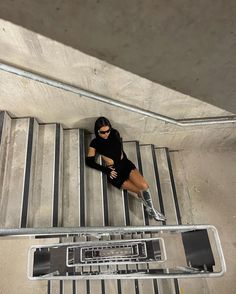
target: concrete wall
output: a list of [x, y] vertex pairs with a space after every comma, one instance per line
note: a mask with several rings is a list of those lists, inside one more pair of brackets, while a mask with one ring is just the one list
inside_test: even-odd
[[[236, 64], [235, 54], [236, 50], [235, 34], [236, 22], [236, 2], [232, 0], [167, 0], [141, 0], [119, 1], [115, 0], [105, 1], [64, 0], [58, 1], [18, 0], [19, 1], [5, 0], [0, 2], [0, 18], [4, 19], [73, 48], [160, 84], [232, 112], [236, 113], [235, 86]], [[22, 38], [27, 44], [29, 51], [33, 50], [44, 56], [39, 40], [26, 33]], [[64, 60], [67, 55], [60, 55], [60, 61]], [[1, 25], [1, 31], [5, 29]], [[9, 38], [13, 37], [10, 33]]]
[[[92, 57], [72, 48], [13, 24], [0, 19], [0, 36], [1, 40], [0, 55], [2, 61], [33, 71], [100, 94], [168, 116], [178, 118], [208, 117], [230, 115], [231, 113], [145, 79]], [[117, 108], [70, 93], [1, 71], [0, 72], [0, 109], [9, 111], [11, 115], [19, 117], [28, 116], [36, 117], [40, 122], [60, 122], [66, 127], [80, 127], [92, 132], [96, 116], [107, 116], [121, 132], [123, 138], [135, 139], [145, 143], [152, 143], [173, 148], [180, 148], [193, 144], [196, 148], [217, 144], [231, 146], [235, 141], [235, 127], [231, 125], [223, 125], [204, 127], [181, 128]]]

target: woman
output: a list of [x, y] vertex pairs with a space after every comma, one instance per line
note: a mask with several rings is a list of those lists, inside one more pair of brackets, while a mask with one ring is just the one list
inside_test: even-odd
[[[134, 192], [142, 201], [146, 208], [147, 213], [157, 221], [165, 221], [165, 216], [156, 210], [153, 205], [148, 184], [132, 162], [127, 157], [123, 149], [122, 143], [118, 130], [113, 129], [108, 119], [104, 117], [99, 117], [95, 123], [94, 130], [96, 137], [91, 141], [86, 160], [86, 164], [91, 167], [106, 173], [108, 181], [114, 186], [120, 189], [125, 189]], [[105, 162], [105, 166], [96, 163], [96, 156], [97, 152], [101, 155], [104, 162]]]

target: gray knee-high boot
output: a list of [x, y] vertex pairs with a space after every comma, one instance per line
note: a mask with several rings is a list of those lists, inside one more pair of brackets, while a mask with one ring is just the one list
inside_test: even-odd
[[142, 190], [141, 196], [142, 194], [142, 199], [143, 203], [146, 208], [147, 213], [156, 220], [159, 221], [165, 221], [166, 219], [166, 218], [162, 213], [158, 211], [154, 208], [151, 196], [150, 190], [148, 189], [143, 191]]

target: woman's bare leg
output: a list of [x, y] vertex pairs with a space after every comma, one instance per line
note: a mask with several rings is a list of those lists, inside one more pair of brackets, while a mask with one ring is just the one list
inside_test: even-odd
[[140, 198], [141, 196], [141, 191], [144, 190], [148, 189], [149, 187], [147, 183], [143, 177], [139, 172], [137, 169], [135, 169], [131, 171], [128, 181], [127, 179], [122, 185], [121, 188], [136, 193], [135, 197]]
[[135, 170], [132, 170], [129, 176], [129, 180], [140, 190], [138, 191], [146, 190], [150, 187], [149, 186], [145, 179], [144, 178], [137, 169], [133, 169]]
[[137, 186], [135, 186], [133, 182], [132, 183], [129, 179], [127, 180], [122, 184], [121, 188], [129, 191], [134, 193], [136, 194], [131, 194], [137, 198], [139, 198], [140, 190]]
[[140, 191], [137, 194], [137, 196], [141, 198], [143, 202], [143, 203], [146, 207], [146, 212], [147, 210], [148, 214], [155, 218], [158, 221], [165, 221], [165, 216], [154, 208], [151, 195], [149, 190], [149, 186], [145, 179], [144, 178], [139, 172], [136, 168], [135, 170], [132, 170], [129, 177], [129, 181], [137, 188], [135, 189]]

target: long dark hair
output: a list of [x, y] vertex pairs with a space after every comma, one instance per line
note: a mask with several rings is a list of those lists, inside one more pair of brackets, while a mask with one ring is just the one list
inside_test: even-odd
[[103, 117], [99, 117], [95, 122], [94, 128], [94, 132], [97, 137], [98, 135], [98, 131], [101, 127], [106, 126], [110, 126], [108, 127], [112, 128], [110, 121], [107, 118]]

